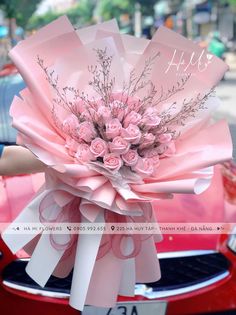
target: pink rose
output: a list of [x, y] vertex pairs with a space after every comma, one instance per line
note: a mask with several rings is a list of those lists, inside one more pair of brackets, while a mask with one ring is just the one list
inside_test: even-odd
[[156, 110], [152, 108], [148, 108], [145, 112], [141, 121], [142, 124], [144, 125], [145, 129], [149, 130], [150, 129], [159, 125], [161, 121], [161, 119], [158, 115], [157, 111]]
[[84, 101], [80, 100], [76, 102], [74, 106], [74, 107], [76, 111], [76, 113], [81, 114], [86, 110], [86, 107]]
[[83, 121], [79, 126], [77, 130], [77, 134], [81, 140], [85, 141], [85, 142], [89, 143], [95, 138], [97, 134], [93, 124], [91, 122]]
[[74, 106], [73, 107], [74, 111], [77, 113], [80, 118], [80, 119], [84, 120], [88, 121], [87, 120], [91, 121], [91, 116], [88, 110], [86, 105], [85, 105], [84, 101], [80, 100], [81, 101], [76, 102]]
[[169, 157], [175, 154], [176, 153], [176, 149], [174, 141], [172, 141], [166, 145], [165, 150], [161, 156], [162, 157]]
[[91, 153], [89, 145], [84, 143], [79, 143], [78, 146], [77, 153], [76, 151], [75, 157], [79, 162], [83, 163], [87, 163], [91, 161], [92, 160], [96, 160], [96, 159], [92, 153]]
[[68, 151], [69, 155], [74, 157], [78, 147], [78, 142], [76, 142], [73, 138], [69, 137], [67, 137], [66, 140], [66, 142], [65, 146]]
[[152, 164], [154, 169], [153, 174], [156, 174], [158, 166], [160, 165], [159, 152], [157, 148], [153, 148], [151, 149], [147, 149], [142, 152], [143, 153], [145, 158], [148, 158], [151, 163]]
[[115, 171], [117, 171], [122, 167], [123, 163], [120, 157], [113, 153], [108, 153], [110, 154], [106, 154], [103, 158], [104, 165], [107, 169]]
[[63, 122], [63, 131], [67, 133], [67, 134], [74, 133], [78, 127], [79, 126], [79, 122], [77, 117], [73, 114], [69, 115]]
[[124, 103], [118, 100], [114, 100], [114, 101], [109, 104], [109, 105], [111, 109], [112, 115], [118, 119], [120, 121], [122, 121], [123, 118], [125, 113], [125, 108]]
[[161, 144], [159, 145], [155, 148], [160, 156], [161, 155], [162, 155], [166, 149], [168, 147], [164, 144]]
[[146, 159], [147, 158], [150, 159], [153, 164], [155, 167], [159, 166], [160, 162], [159, 157], [159, 150], [156, 148], [150, 148], [152, 149], [147, 149], [142, 151], [142, 153]]
[[123, 155], [122, 154], [122, 158], [125, 164], [129, 166], [134, 166], [138, 161], [139, 156], [136, 150], [134, 150], [130, 149], [128, 152]]
[[147, 158], [141, 158], [141, 156], [138, 160], [138, 161], [135, 166], [132, 167], [132, 170], [136, 172], [139, 175], [143, 177], [147, 177], [151, 175], [152, 174], [154, 170], [153, 165], [151, 160]]
[[120, 133], [122, 126], [120, 122], [117, 118], [113, 118], [115, 119], [111, 119], [107, 124], [106, 122], [106, 129], [105, 133], [107, 138], [110, 139], [116, 138], [115, 137], [120, 135]]
[[142, 150], [143, 149], [151, 146], [155, 141], [155, 136], [151, 133], [147, 133], [145, 134], [144, 134], [141, 140], [141, 144], [139, 148]]
[[156, 117], [154, 116], [146, 116], [142, 119], [142, 123], [143, 123], [145, 128], [149, 130], [150, 129], [159, 125], [161, 121], [161, 118], [157, 116]]
[[103, 139], [99, 138], [94, 138], [96, 139], [92, 140], [90, 147], [90, 150], [95, 157], [103, 157], [107, 152], [108, 147], [106, 142]]
[[118, 155], [127, 153], [128, 149], [129, 151], [130, 144], [124, 139], [120, 136], [118, 136], [114, 138], [112, 142], [109, 143], [109, 149], [111, 153], [113, 153], [118, 154]]
[[157, 155], [158, 157], [159, 155], [159, 150], [156, 148], [148, 148], [150, 149], [145, 149], [141, 151], [141, 155], [147, 158], [151, 158]]
[[102, 123], [106, 123], [105, 122], [110, 120], [112, 116], [111, 115], [111, 111], [108, 107], [104, 106], [99, 106], [97, 113], [100, 120], [101, 118], [102, 122]]
[[165, 133], [167, 134], [162, 134], [157, 137], [157, 141], [161, 143], [167, 143], [171, 141], [172, 137], [171, 133]]
[[155, 155], [157, 156], [151, 157], [153, 158], [148, 158], [151, 163], [153, 166], [153, 174], [155, 170], [155, 173], [157, 169], [160, 164], [160, 161], [159, 156]]
[[124, 128], [126, 128], [130, 125], [128, 124], [137, 125], [141, 122], [141, 115], [138, 113], [134, 111], [132, 111], [128, 113], [124, 120], [124, 124], [123, 122]]
[[122, 137], [126, 140], [132, 144], [138, 144], [141, 138], [141, 132], [138, 126], [131, 124], [127, 127], [128, 128], [122, 129], [121, 134]]
[[89, 111], [85, 109], [81, 114], [80, 117], [81, 120], [86, 121], [92, 121], [92, 117]]

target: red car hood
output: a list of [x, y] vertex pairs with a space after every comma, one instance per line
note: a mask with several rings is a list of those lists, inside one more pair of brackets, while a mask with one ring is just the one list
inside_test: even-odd
[[[158, 222], [163, 224], [166, 223], [191, 223], [191, 226], [194, 226], [194, 223], [214, 223], [229, 222], [229, 216], [227, 212], [228, 207], [225, 207], [223, 183], [222, 185], [221, 167], [217, 166], [210, 186], [205, 192], [200, 195], [185, 194], [175, 195], [172, 200], [162, 200], [154, 202], [154, 208]], [[159, 252], [168, 251], [195, 250], [210, 249], [217, 249], [220, 234], [208, 234], [202, 231], [201, 234], [163, 234], [164, 240], [159, 244], [157, 244], [157, 249]]]
[[[169, 200], [162, 200], [154, 202], [154, 207], [158, 222], [163, 223], [172, 223], [176, 222], [181, 223], [185, 222], [190, 223], [199, 222], [203, 223], [226, 222], [227, 217], [224, 205], [224, 196], [220, 168], [217, 166], [211, 186], [206, 192], [198, 196], [189, 194], [175, 195], [173, 199]], [[11, 222], [18, 214], [34, 195], [35, 193], [44, 182], [44, 178], [43, 174], [21, 176], [0, 178], [0, 194], [1, 198], [0, 203], [0, 222]], [[163, 234], [164, 240], [157, 244], [157, 252], [189, 250], [200, 249], [216, 249], [219, 237], [217, 234]]]

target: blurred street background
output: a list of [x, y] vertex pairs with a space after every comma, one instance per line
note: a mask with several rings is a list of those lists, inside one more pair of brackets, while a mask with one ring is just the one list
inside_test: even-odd
[[117, 19], [122, 33], [128, 33], [140, 37], [151, 38], [156, 29], [163, 25], [193, 40], [203, 47], [227, 62], [229, 66], [229, 70], [217, 88], [217, 94], [222, 99], [222, 104], [214, 115], [216, 119], [226, 118], [230, 124], [231, 131], [236, 145], [236, 0], [187, 0], [183, 1], [177, 0], [65, 0], [0, 0], [0, 84], [0, 118], [4, 108], [8, 108], [12, 98], [22, 87], [22, 82], [14, 76], [6, 76], [6, 66], [9, 67], [8, 50], [18, 42], [61, 15], [66, 14], [76, 28], [82, 27], [113, 18]]

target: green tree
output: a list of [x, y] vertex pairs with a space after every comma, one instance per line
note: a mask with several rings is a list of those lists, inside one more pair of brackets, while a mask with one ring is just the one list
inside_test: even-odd
[[144, 15], [149, 15], [153, 16], [154, 14], [154, 5], [159, 1], [155, 0], [141, 0], [137, 1], [133, 0], [133, 2], [137, 2], [140, 3], [141, 6], [141, 10]]
[[93, 16], [96, 3], [96, 0], [80, 0], [80, 2], [75, 6], [65, 11], [61, 12], [48, 11], [43, 15], [34, 15], [30, 18], [28, 23], [27, 25], [27, 29], [36, 29], [45, 25], [49, 23], [60, 16], [66, 14], [70, 20], [72, 24], [76, 25], [77, 26], [82, 26], [87, 24], [91, 24], [93, 21]]
[[154, 0], [121, 0], [123, 1], [117, 0], [100, 0], [98, 3], [97, 9], [99, 13], [104, 20], [110, 19], [115, 17], [115, 18], [119, 19], [120, 15], [127, 13], [131, 15], [131, 17], [134, 13], [135, 3], [140, 3], [141, 7], [141, 10], [144, 15], [153, 15], [154, 13], [154, 4], [158, 1]]
[[45, 25], [58, 18], [61, 14], [56, 12], [50, 11], [42, 15], [33, 15], [29, 20], [26, 27], [28, 30], [37, 29]]
[[15, 11], [13, 3], [10, 1], [4, 0], [0, 0], [0, 7], [3, 11], [6, 19], [8, 19], [8, 33], [11, 43], [13, 43], [13, 19], [15, 16]]
[[74, 7], [68, 10], [66, 13], [68, 16], [73, 25], [81, 26], [92, 23], [96, 2], [95, 0], [80, 0], [80, 1], [77, 6]]
[[9, 36], [12, 42], [13, 36], [13, 19], [15, 19], [17, 24], [18, 25], [24, 28], [28, 22], [29, 19], [35, 11], [40, 0], [0, 0], [0, 7], [3, 11], [5, 15], [5, 16], [8, 20], [9, 32]]
[[96, 11], [97, 15], [101, 17], [102, 20], [108, 20], [112, 18], [116, 18], [119, 23], [120, 17], [124, 14], [128, 14], [132, 20], [135, 10], [135, 4], [138, 3], [141, 5], [141, 11], [143, 15], [147, 16], [151, 15], [152, 17], [154, 14], [154, 4], [158, 1], [156, 0], [103, 0], [99, 0], [97, 4]]
[[218, 5], [222, 5], [222, 6], [226, 5], [230, 5], [231, 7], [235, 9], [236, 7], [236, 0], [222, 0], [218, 1], [216, 0], [212, 0], [212, 2], [217, 4]]
[[120, 16], [127, 13], [131, 15], [133, 15], [134, 11], [133, 1], [125, 0], [119, 1], [121, 0], [100, 0], [97, 5], [96, 10], [98, 15], [102, 17], [103, 20], [108, 20], [112, 18], [115, 18], [119, 20]]

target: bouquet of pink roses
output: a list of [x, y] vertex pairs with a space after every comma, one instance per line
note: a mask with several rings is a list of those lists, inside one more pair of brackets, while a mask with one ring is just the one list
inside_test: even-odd
[[[66, 140], [66, 146], [69, 155], [73, 157], [75, 161], [84, 164], [90, 164], [99, 166], [107, 171], [115, 172], [119, 171], [126, 174], [130, 171], [138, 175], [142, 178], [150, 177], [155, 177], [158, 171], [158, 167], [160, 163], [159, 159], [163, 158], [175, 152], [174, 140], [176, 131], [171, 128], [170, 122], [172, 117], [168, 116], [166, 112], [163, 113], [156, 108], [162, 100], [155, 100], [155, 88], [151, 81], [148, 80], [148, 74], [154, 61], [156, 56], [148, 59], [140, 75], [136, 77], [134, 71], [131, 72], [128, 85], [123, 88], [122, 92], [117, 93], [113, 93], [113, 86], [115, 81], [115, 77], [111, 78], [110, 71], [112, 60], [112, 55], [108, 56], [105, 49], [98, 49], [96, 52], [98, 65], [89, 67], [89, 70], [92, 74], [92, 78], [89, 82], [89, 84], [99, 96], [95, 99], [91, 99], [78, 90], [68, 86], [64, 88], [62, 93], [58, 90], [56, 78], [51, 75], [43, 64], [43, 60], [39, 59], [39, 64], [43, 69], [50, 84], [57, 94], [58, 98], [55, 102], [54, 106], [61, 105], [70, 113], [62, 123], [61, 125], [57, 125], [58, 120], [55, 115], [55, 124], [67, 135]], [[153, 92], [142, 99], [135, 97], [138, 90], [143, 89], [149, 84]], [[201, 98], [197, 103], [192, 106], [192, 110], [196, 111], [205, 102], [209, 95], [206, 95], [204, 102]], [[186, 108], [180, 113], [178, 113], [178, 118], [183, 124], [186, 118]], [[71, 101], [68, 101], [66, 95], [68, 91], [73, 96]], [[182, 80], [182, 87], [189, 78], [189, 75]]]
[[[210, 114], [219, 103], [213, 89], [228, 68], [224, 63], [187, 39], [165, 28], [160, 28], [151, 41], [120, 34], [115, 20], [75, 31], [66, 17], [61, 17], [15, 47], [10, 54], [28, 86], [13, 102], [11, 112], [14, 127], [19, 131], [18, 142], [28, 148], [47, 166], [45, 185], [14, 222], [31, 222], [44, 224], [48, 222], [92, 222], [101, 224], [134, 222], [143, 223], [156, 222], [151, 205], [151, 200], [170, 197], [174, 193], [200, 193], [209, 186], [213, 165], [231, 158], [232, 149], [229, 131], [226, 122], [211, 123]], [[13, 252], [23, 248], [32, 256], [26, 271], [37, 283], [44, 286], [51, 274], [64, 278], [73, 268], [70, 304], [81, 311], [85, 303], [98, 306], [114, 306], [118, 294], [133, 295], [135, 282], [151, 282], [160, 278], [158, 259], [156, 255], [155, 241], [161, 241], [161, 235], [119, 234], [80, 234], [76, 236], [60, 235], [59, 240], [56, 235], [44, 233], [21, 235], [16, 239], [6, 230], [3, 235], [4, 240]]]

